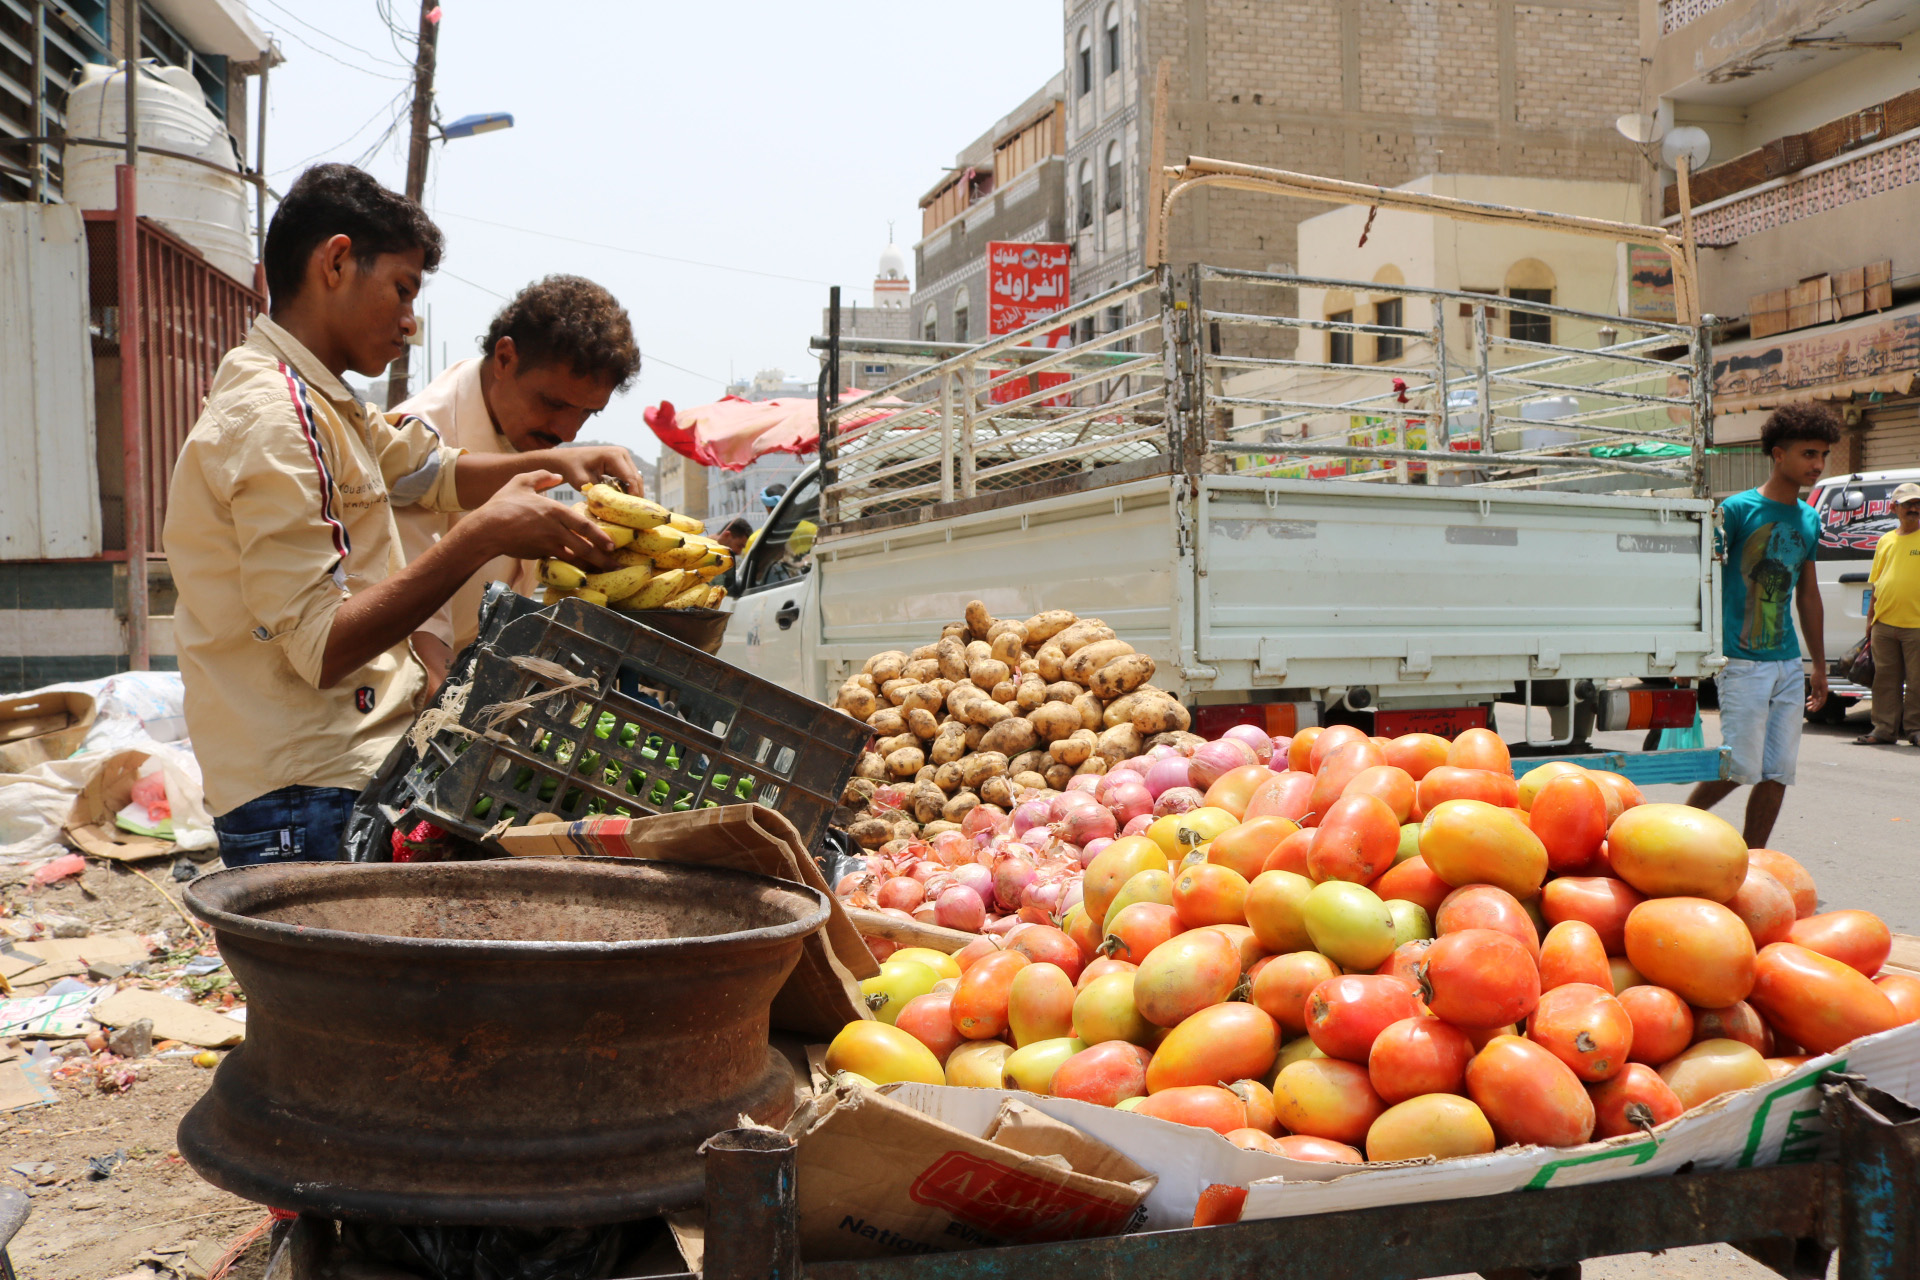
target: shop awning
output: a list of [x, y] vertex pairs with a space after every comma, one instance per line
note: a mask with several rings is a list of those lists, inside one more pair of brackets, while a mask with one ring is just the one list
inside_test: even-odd
[[1872, 393], [1903, 395], [1912, 390], [1920, 376], [1920, 303], [1840, 323], [1718, 346], [1713, 351], [1714, 408], [1716, 415], [1768, 409], [1801, 400], [1841, 400]]
[[[717, 402], [681, 411], [666, 400], [643, 411], [644, 420], [666, 446], [700, 464], [739, 472], [758, 457], [772, 452], [813, 453], [819, 448], [818, 405], [812, 398], [779, 398], [756, 402], [729, 395]], [[890, 396], [874, 403], [874, 411], [842, 417], [842, 427], [849, 427], [896, 413], [906, 403]], [[840, 395], [843, 404], [871, 393], [851, 388]]]

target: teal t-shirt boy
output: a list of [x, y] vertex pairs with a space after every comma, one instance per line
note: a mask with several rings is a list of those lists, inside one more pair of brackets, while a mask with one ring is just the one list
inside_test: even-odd
[[1801, 654], [1791, 611], [1803, 564], [1816, 557], [1820, 522], [1814, 509], [1802, 499], [1790, 505], [1769, 498], [1758, 488], [1730, 496], [1722, 505], [1722, 535], [1727, 558], [1723, 586], [1723, 644], [1727, 657], [1758, 661], [1797, 660]]

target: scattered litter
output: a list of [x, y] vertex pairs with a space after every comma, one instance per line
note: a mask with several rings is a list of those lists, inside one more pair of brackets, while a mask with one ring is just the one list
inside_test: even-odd
[[57, 1100], [57, 1095], [33, 1062], [8, 1062], [0, 1065], [0, 1113], [11, 1112], [31, 1107], [54, 1104]]
[[70, 977], [65, 977], [49, 986], [43, 994], [56, 997], [90, 992], [95, 989], [89, 984]]
[[225, 1047], [239, 1042], [245, 1035], [244, 1024], [222, 1014], [171, 998], [163, 992], [133, 988], [117, 992], [98, 1004], [92, 1011], [93, 1018], [105, 1026], [125, 1026], [143, 1019], [150, 1020], [155, 1036], [208, 1048]]
[[190, 977], [207, 975], [219, 971], [224, 965], [224, 961], [217, 956], [198, 956], [182, 965], [178, 971], [180, 975]]
[[108, 1178], [128, 1160], [127, 1151], [123, 1148], [119, 1148], [110, 1155], [103, 1156], [87, 1157], [87, 1176], [90, 1181], [100, 1181]]
[[144, 974], [147, 970], [147, 964], [126, 965], [100, 961], [88, 963], [87, 976], [95, 981], [116, 981], [131, 974]]
[[56, 1180], [56, 1165], [50, 1161], [15, 1163], [9, 1169], [35, 1185], [49, 1185]]
[[189, 882], [198, 876], [199, 870], [192, 859], [182, 856], [175, 861], [170, 875], [175, 882]]
[[32, 878], [35, 884], [45, 886], [85, 871], [86, 861], [82, 855], [76, 853], [63, 855], [50, 860], [34, 872]]
[[193, 1055], [193, 1061], [197, 1067], [210, 1069], [216, 1067], [219, 1062], [219, 1056], [210, 1050], [201, 1050]]
[[49, 915], [40, 917], [39, 923], [50, 937], [63, 939], [87, 937], [92, 931], [91, 926], [84, 920], [79, 917], [70, 915]]
[[107, 995], [107, 988], [101, 987], [70, 994], [26, 997], [0, 1002], [0, 1035], [53, 1039], [79, 1039], [92, 1029], [93, 1008]]
[[100, 1092], [110, 1094], [126, 1092], [140, 1077], [136, 1068], [122, 1063], [108, 1062], [99, 1065], [95, 1071], [95, 1083]]
[[119, 1057], [129, 1059], [145, 1057], [152, 1053], [153, 1037], [153, 1024], [150, 1019], [142, 1018], [108, 1033], [106, 1047]]

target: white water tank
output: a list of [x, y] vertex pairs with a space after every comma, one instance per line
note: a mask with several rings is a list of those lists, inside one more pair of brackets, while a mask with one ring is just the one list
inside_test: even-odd
[[[139, 175], [136, 202], [139, 213], [156, 221], [197, 249], [217, 268], [250, 287], [254, 277], [253, 239], [249, 223], [246, 185], [239, 177], [232, 144], [224, 126], [206, 106], [204, 95], [189, 70], [145, 60], [138, 63]], [[116, 208], [115, 169], [125, 159], [125, 76], [118, 67], [88, 63], [67, 105], [67, 134], [122, 144], [113, 148], [69, 144], [65, 149], [64, 198], [84, 209]], [[145, 152], [149, 146], [199, 157], [225, 170]]]

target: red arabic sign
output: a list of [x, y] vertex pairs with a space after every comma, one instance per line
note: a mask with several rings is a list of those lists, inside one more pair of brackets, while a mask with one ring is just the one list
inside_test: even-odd
[[[1065, 307], [1069, 300], [1070, 246], [1064, 243], [989, 242], [987, 249], [988, 304], [988, 335], [1013, 333]], [[995, 402], [1006, 402], [1070, 380], [1065, 373], [1043, 373], [1024, 381], [1011, 382], [992, 393]], [[1051, 348], [1071, 346], [1068, 327], [1063, 326], [1047, 333], [1044, 345]]]

